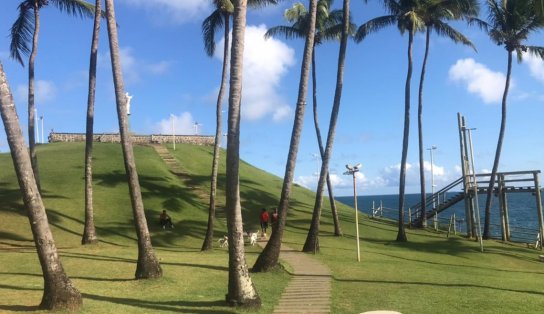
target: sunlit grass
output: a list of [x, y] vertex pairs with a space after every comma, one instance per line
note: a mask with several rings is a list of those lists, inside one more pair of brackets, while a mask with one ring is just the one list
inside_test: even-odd
[[[83, 313], [153, 313], [158, 312], [209, 313], [237, 313], [242, 310], [225, 306], [224, 299], [227, 288], [227, 251], [217, 248], [212, 252], [200, 253], [207, 217], [207, 199], [212, 151], [210, 147], [176, 145], [176, 151], [169, 150], [179, 161], [185, 174], [180, 177], [172, 174], [151, 147], [136, 146], [135, 150], [147, 218], [155, 250], [164, 271], [164, 277], [157, 280], [135, 281], [134, 276], [137, 253], [134, 229], [120, 146], [102, 143], [95, 145], [94, 182], [95, 217], [100, 243], [95, 246], [80, 246], [83, 227], [83, 143], [58, 143], [38, 146], [45, 205], [64, 267], [84, 297]], [[493, 241], [485, 241], [485, 253], [481, 253], [477, 242], [430, 231], [408, 230], [409, 243], [395, 243], [396, 226], [387, 221], [371, 220], [360, 215], [361, 249], [361, 262], [357, 262], [353, 209], [340, 205], [340, 217], [345, 237], [334, 237], [330, 210], [325, 200], [320, 238], [321, 252], [314, 257], [329, 265], [333, 274], [332, 297], [332, 313], [358, 313], [371, 310], [386, 309], [409, 313], [540, 313], [544, 307], [544, 263], [538, 261], [539, 251]], [[0, 153], [0, 312], [34, 310], [41, 300], [43, 286], [40, 268], [9, 155]], [[259, 209], [277, 207], [282, 180], [250, 166], [242, 162], [240, 176], [243, 216], [246, 230], [257, 230]], [[314, 193], [296, 186], [293, 190], [284, 242], [292, 248], [301, 249], [306, 237], [314, 201]], [[260, 313], [270, 313], [290, 277], [288, 273], [280, 270], [270, 273], [251, 273], [252, 278], [263, 303]], [[220, 166], [216, 239], [226, 233], [224, 214], [224, 153]], [[173, 218], [176, 229], [164, 230], [157, 225], [158, 213], [165, 208]], [[260, 249], [246, 245], [247, 265], [252, 266]]]

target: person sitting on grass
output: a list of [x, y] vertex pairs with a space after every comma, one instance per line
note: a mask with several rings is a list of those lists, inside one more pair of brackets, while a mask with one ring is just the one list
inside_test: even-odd
[[166, 212], [164, 209], [160, 215], [160, 224], [164, 230], [166, 227], [170, 228], [174, 228], [174, 227], [172, 223], [171, 218]]

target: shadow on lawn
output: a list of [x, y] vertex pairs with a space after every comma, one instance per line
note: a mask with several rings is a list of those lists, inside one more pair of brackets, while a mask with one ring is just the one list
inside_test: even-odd
[[[82, 293], [82, 296], [87, 299], [131, 306], [139, 308], [144, 308], [157, 311], [164, 311], [186, 313], [237, 313], [234, 311], [230, 311], [223, 309], [228, 306], [225, 301], [220, 300], [214, 301], [149, 301], [131, 298], [121, 298], [97, 295], [86, 293]], [[219, 309], [212, 309], [217, 308]]]
[[340, 282], [360, 283], [371, 284], [381, 284], [404, 285], [431, 286], [434, 287], [460, 288], [477, 288], [494, 290], [501, 291], [523, 293], [527, 294], [540, 295], [544, 296], [544, 292], [540, 291], [522, 290], [501, 288], [475, 284], [465, 284], [461, 283], [457, 284], [449, 283], [433, 283], [425, 282], [393, 281], [375, 280], [353, 279], [340, 279], [333, 276], [333, 280]]

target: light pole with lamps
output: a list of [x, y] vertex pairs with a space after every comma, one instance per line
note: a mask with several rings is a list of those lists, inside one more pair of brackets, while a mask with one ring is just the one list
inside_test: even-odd
[[[432, 202], [432, 206], [433, 212], [436, 208], [436, 199], [434, 191], [435, 186], [434, 179], [434, 166], [433, 151], [437, 149], [437, 146], [433, 145], [431, 147], [427, 149], [430, 153], [431, 167], [431, 186]], [[435, 230], [437, 227], [437, 222], [438, 218], [436, 213], [433, 220]]]
[[40, 115], [41, 129], [41, 142], [43, 145], [44, 141], [44, 119], [43, 114], [41, 117]]
[[356, 186], [356, 179], [355, 174], [359, 171], [362, 166], [359, 162], [358, 164], [354, 166], [346, 165], [347, 170], [349, 170], [344, 173], [344, 175], [351, 175], [353, 178], [353, 187], [354, 197], [355, 217], [356, 229], [357, 251], [357, 259], [359, 263], [360, 261], [360, 255], [359, 234], [358, 213], [357, 199]]
[[172, 138], [173, 150], [176, 150], [175, 143], [175, 116], [172, 114], [170, 114], [171, 119], [172, 123]]

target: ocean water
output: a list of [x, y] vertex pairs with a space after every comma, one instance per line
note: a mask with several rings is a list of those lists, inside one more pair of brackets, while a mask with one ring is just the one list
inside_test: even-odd
[[[536, 197], [531, 193], [508, 193], [507, 198], [511, 236], [512, 241], [523, 242], [536, 242], [539, 227]], [[371, 215], [372, 213], [373, 202], [375, 207], [380, 207], [380, 201], [384, 208], [383, 216], [391, 219], [398, 220], [398, 203], [399, 199], [398, 195], [372, 195], [368, 196], [358, 196], [357, 200], [359, 212]], [[445, 229], [451, 217], [455, 212], [457, 232], [466, 233], [465, 212], [464, 202], [462, 200], [439, 214], [439, 224]], [[494, 196], [491, 211], [491, 233], [494, 238], [500, 238], [501, 234], [499, 206], [499, 200]], [[420, 194], [405, 194], [405, 221], [408, 222], [408, 208], [417, 204], [420, 202]], [[486, 195], [479, 195], [479, 202], [482, 232], [484, 221], [484, 211]], [[337, 200], [349, 206], [354, 206], [353, 197], [346, 196], [344, 197], [336, 197]], [[427, 224], [432, 227], [432, 218]]]

